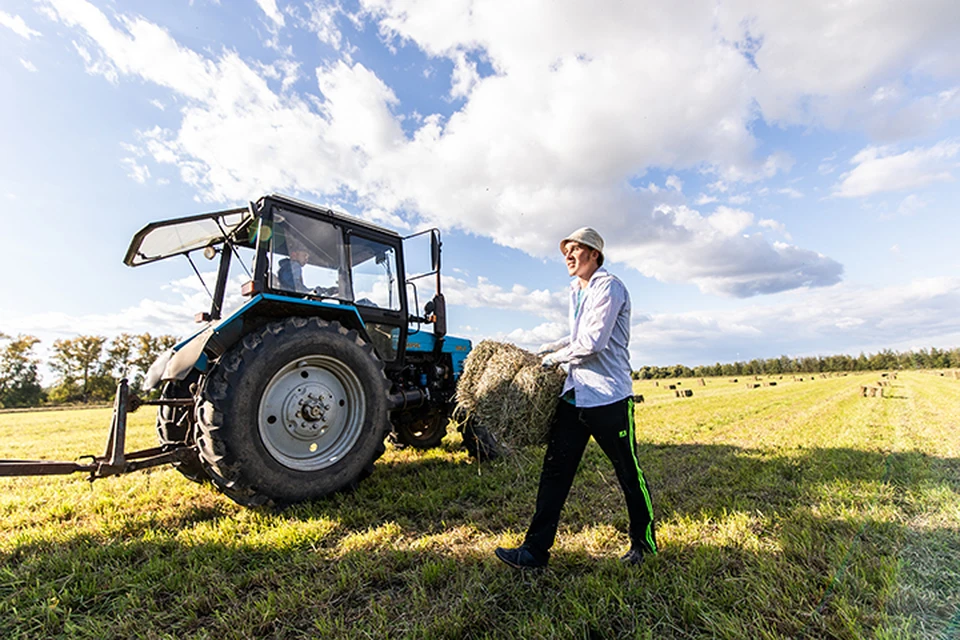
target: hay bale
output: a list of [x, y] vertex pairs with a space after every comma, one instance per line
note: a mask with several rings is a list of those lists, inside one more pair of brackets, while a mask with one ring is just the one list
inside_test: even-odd
[[540, 366], [540, 359], [530, 353], [511, 344], [492, 341], [481, 341], [468, 356], [457, 388], [455, 413], [465, 420], [474, 420], [491, 432], [495, 438], [509, 449], [545, 443], [547, 432], [565, 376], [558, 368], [544, 369]]
[[683, 392], [685, 397], [692, 397], [693, 395], [693, 390], [689, 389], [684, 389]]
[[475, 411], [477, 400], [477, 385], [486, 368], [488, 362], [499, 349], [499, 343], [492, 341], [483, 341], [472, 348], [465, 361], [463, 371], [459, 379], [457, 389], [457, 399], [458, 409], [462, 409], [467, 415]]
[[633, 399], [635, 404], [644, 403], [644, 396], [641, 394], [634, 394]]
[[675, 384], [673, 385], [669, 385], [668, 389], [671, 390], [676, 390], [676, 386]]

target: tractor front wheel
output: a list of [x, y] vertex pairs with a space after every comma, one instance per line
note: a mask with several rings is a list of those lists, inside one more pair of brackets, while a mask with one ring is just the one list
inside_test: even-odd
[[227, 495], [241, 504], [253, 506], [270, 502], [282, 504], [315, 499], [353, 486], [372, 472], [374, 461], [382, 455], [387, 425], [387, 386], [382, 364], [371, 347], [354, 331], [319, 319], [294, 317], [269, 325], [244, 337], [234, 348], [222, 357], [202, 390], [203, 401], [198, 411], [200, 454], [215, 484]]
[[405, 414], [401, 414], [396, 420], [396, 430], [395, 437], [396, 443], [402, 446], [409, 446], [419, 449], [430, 449], [439, 446], [447, 431], [447, 427], [450, 420], [449, 411], [445, 406], [430, 406], [423, 409]]
[[[160, 405], [158, 409], [156, 425], [160, 444], [165, 447], [180, 447], [193, 444], [195, 433], [195, 424], [193, 406], [170, 406]], [[163, 384], [160, 394], [160, 399], [167, 400], [193, 398], [189, 385], [196, 383], [198, 376], [192, 373], [185, 381], [169, 381]], [[195, 482], [202, 482], [209, 477], [199, 457], [191, 452], [191, 459], [184, 461], [176, 462], [172, 465], [186, 478]]]

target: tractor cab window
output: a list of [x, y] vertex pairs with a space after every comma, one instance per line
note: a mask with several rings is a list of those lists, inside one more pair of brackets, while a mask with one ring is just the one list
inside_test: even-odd
[[354, 298], [357, 305], [375, 307], [395, 311], [400, 309], [398, 279], [396, 274], [397, 260], [395, 247], [355, 235], [350, 236], [350, 249]]
[[270, 284], [272, 288], [290, 292], [330, 298], [350, 299], [349, 282], [341, 268], [343, 255], [342, 229], [333, 223], [318, 220], [276, 208], [270, 243]]

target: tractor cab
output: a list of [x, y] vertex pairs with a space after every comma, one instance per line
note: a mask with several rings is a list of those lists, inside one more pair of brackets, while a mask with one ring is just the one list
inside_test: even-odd
[[[440, 233], [433, 229], [405, 238], [391, 230], [286, 196], [269, 195], [246, 207], [151, 223], [134, 236], [124, 261], [130, 267], [184, 254], [212, 297], [210, 311], [197, 313], [198, 323], [220, 321], [226, 300], [240, 305], [245, 301], [235, 295], [229, 296], [226, 287], [231, 269], [241, 269], [246, 280], [240, 292], [248, 300], [244, 308], [248, 324], [253, 317], [328, 314], [342, 324], [362, 332], [389, 369], [403, 367], [408, 334], [420, 333], [421, 324], [433, 323], [430, 345], [445, 337], [445, 307], [439, 288]], [[430, 269], [423, 273], [405, 277], [403, 240], [429, 234], [431, 248]], [[416, 315], [417, 283], [422, 277], [436, 275], [436, 294], [426, 300], [424, 317]], [[219, 258], [216, 283], [211, 291], [193, 257], [199, 252], [210, 261]], [[250, 314], [247, 309], [250, 301], [257, 302], [256, 314]], [[227, 326], [233, 318], [218, 324]]]

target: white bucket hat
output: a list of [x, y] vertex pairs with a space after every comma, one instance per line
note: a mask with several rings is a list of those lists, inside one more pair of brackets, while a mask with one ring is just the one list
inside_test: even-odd
[[573, 232], [567, 237], [560, 241], [560, 247], [561, 253], [565, 253], [565, 247], [568, 242], [576, 242], [580, 244], [596, 250], [603, 254], [604, 241], [597, 231], [589, 227], [583, 227]]

